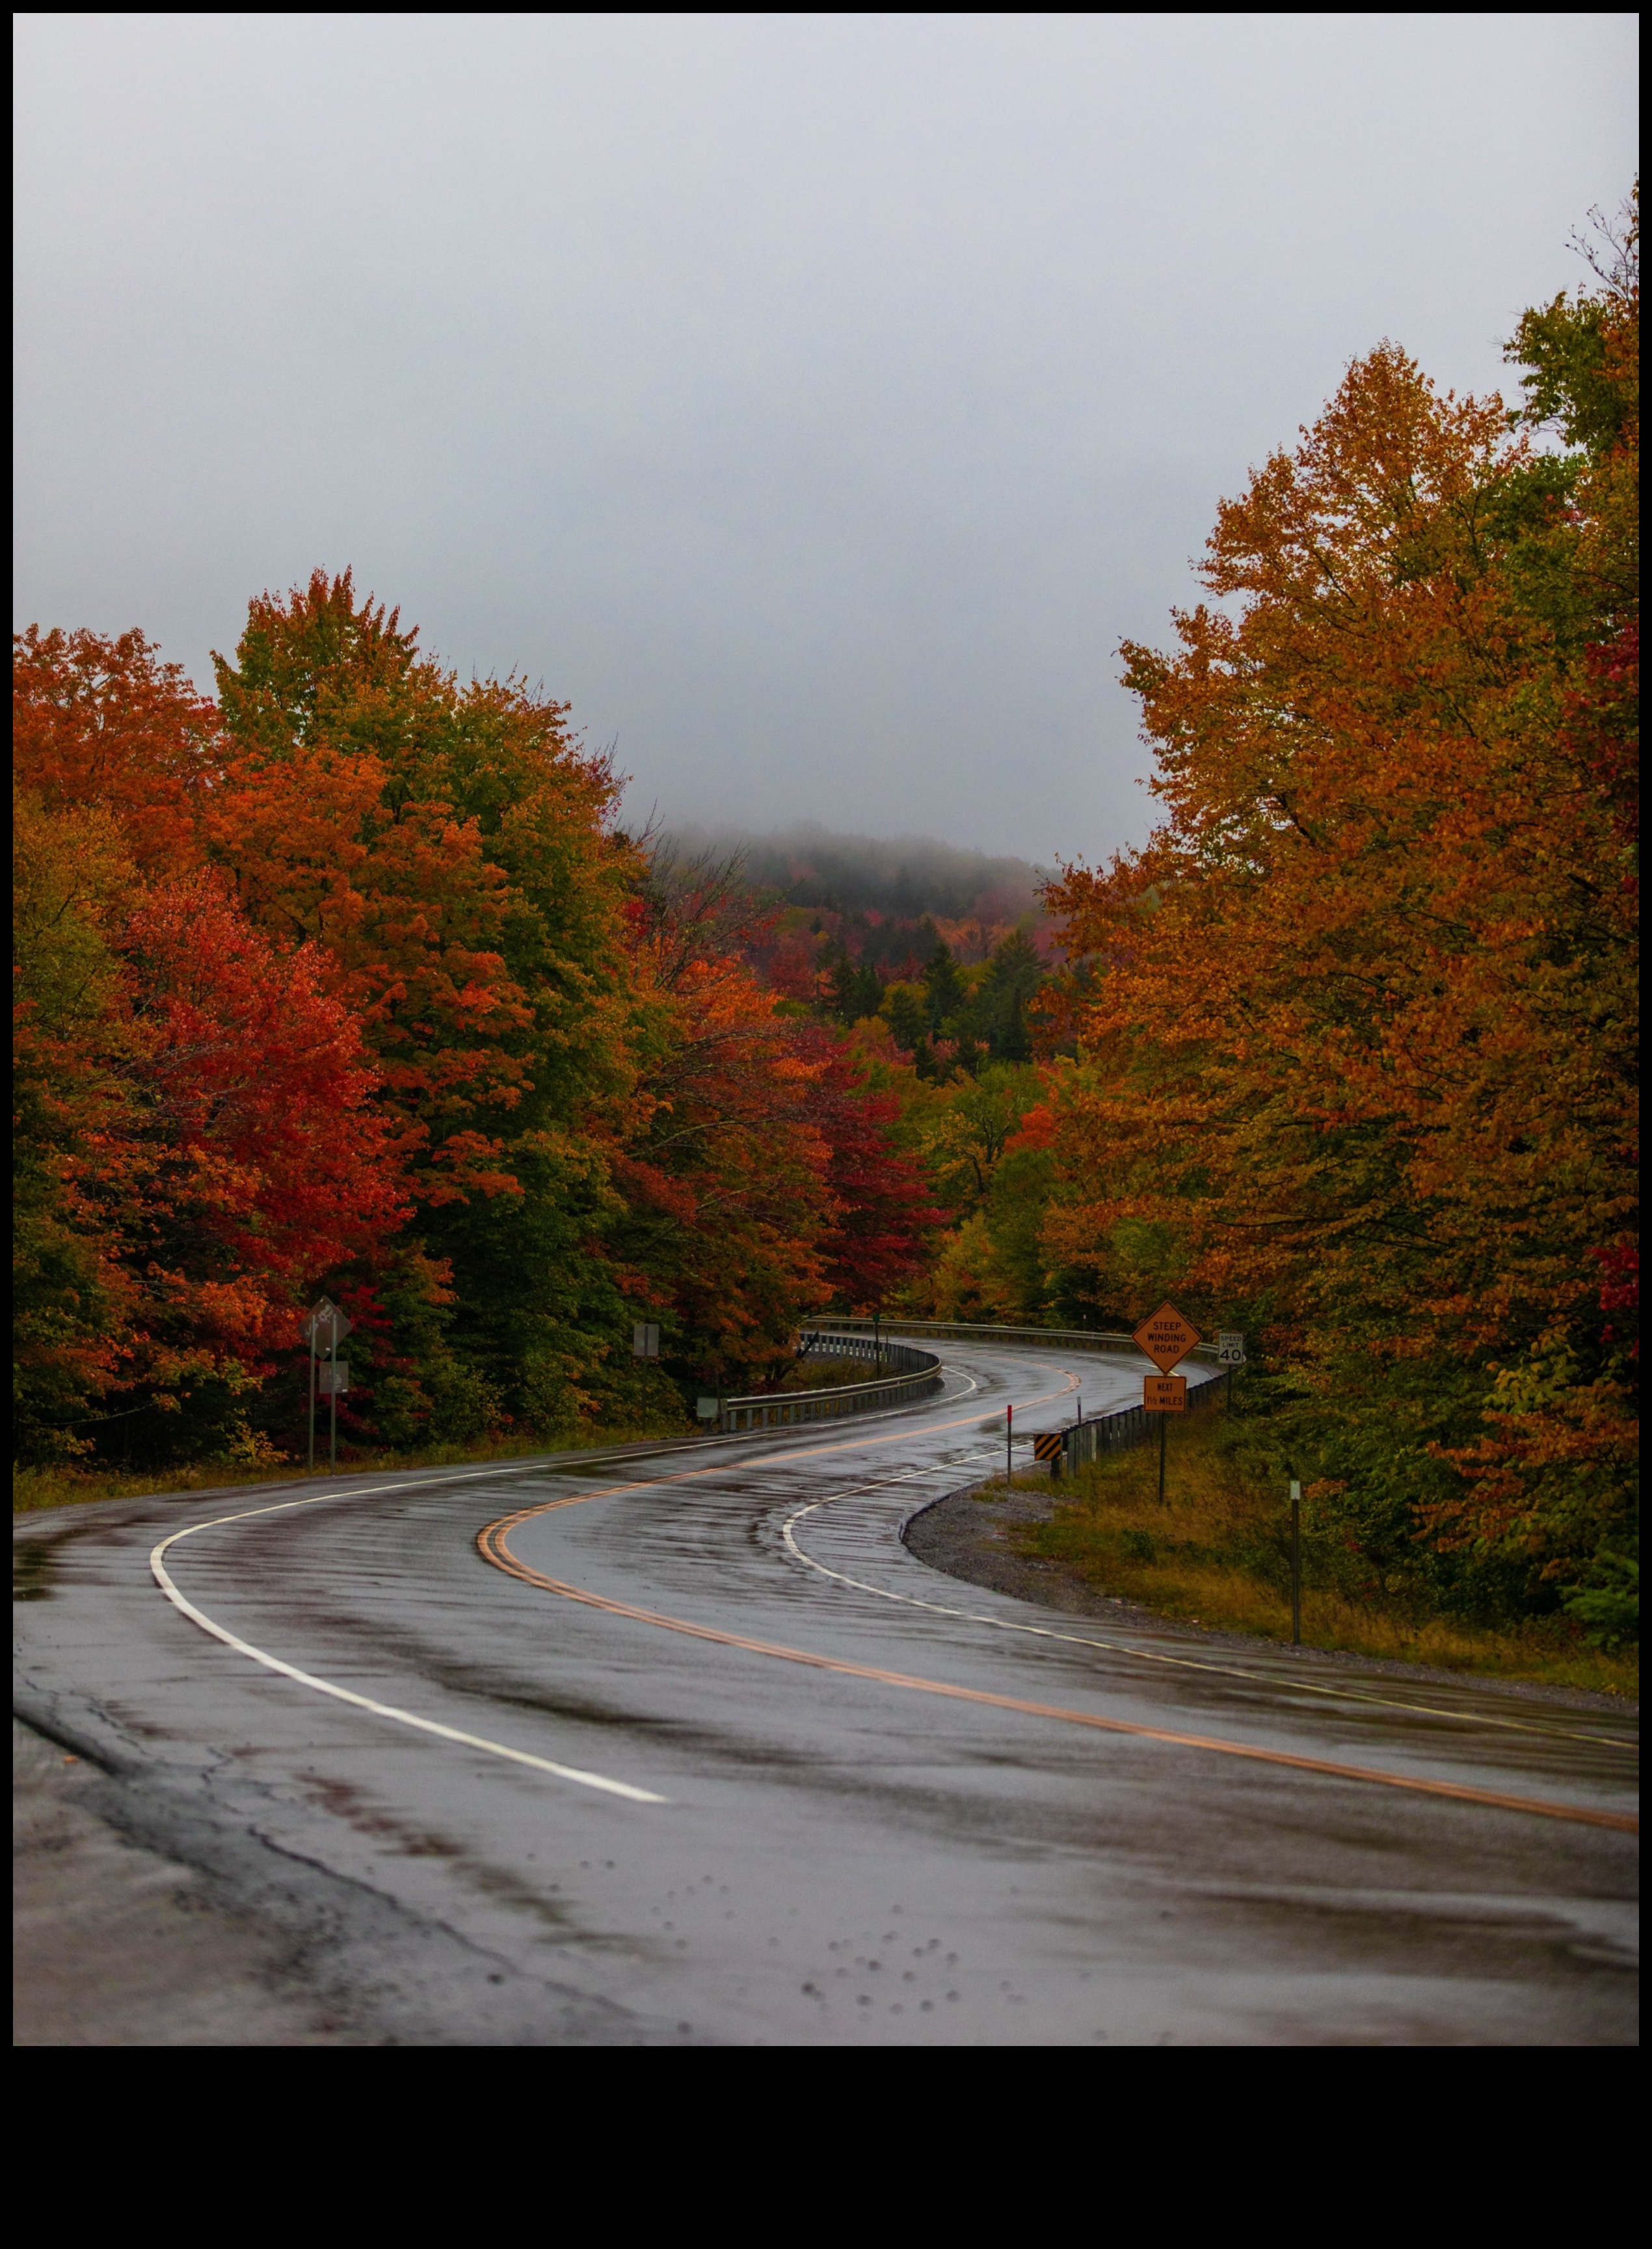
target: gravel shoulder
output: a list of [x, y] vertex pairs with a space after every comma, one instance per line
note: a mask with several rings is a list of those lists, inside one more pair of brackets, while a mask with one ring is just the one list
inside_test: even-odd
[[977, 1484], [936, 1501], [909, 1519], [902, 1536], [914, 1557], [951, 1577], [1063, 1613], [1127, 1626], [1230, 1653], [1290, 1656], [1308, 1669], [1350, 1671], [1419, 1682], [1472, 1683], [1477, 1690], [1519, 1700], [1636, 1716], [1639, 1706], [1618, 1696], [1336, 1651], [1283, 1648], [1278, 1641], [1167, 1620], [1137, 1603], [1099, 1592], [1079, 1574], [1058, 1562], [1020, 1555], [1014, 1550], [1017, 1530], [1049, 1520], [1059, 1496], [1054, 1490], [1018, 1490], [1006, 1499], [1001, 1487]]

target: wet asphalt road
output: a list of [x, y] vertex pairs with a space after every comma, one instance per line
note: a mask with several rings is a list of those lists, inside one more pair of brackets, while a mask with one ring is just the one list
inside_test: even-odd
[[[1078, 1380], [1087, 1408], [1139, 1393], [1141, 1363], [976, 1345], [949, 1351], [946, 1393], [917, 1411], [778, 1435], [385, 1480], [348, 1479], [317, 1505], [283, 1506], [317, 1485], [123, 1502], [18, 1521], [39, 1597], [19, 1606], [19, 1713], [107, 1767], [102, 1813], [132, 1838], [202, 1870], [221, 1901], [290, 1933], [290, 1972], [367, 2039], [413, 2043], [1622, 2044], [1635, 2039], [1634, 1835], [1084, 1726], [1085, 1716], [1587, 1809], [1634, 1809], [1635, 1724], [1627, 1716], [1351, 1670], [1306, 1682], [1286, 1651], [1237, 1659], [1192, 1635], [1102, 1626], [960, 1583], [919, 1563], [899, 1540], [903, 1520], [1000, 1463], [1004, 1403], [1031, 1431], [1070, 1418]], [[241, 1640], [332, 1686], [496, 1746], [476, 1748], [334, 1699], [216, 1640], [165, 1599], [149, 1568], [154, 1542], [189, 1523], [276, 1508], [182, 1539], [165, 1557], [181, 1597]], [[506, 1515], [518, 1577], [483, 1559], [476, 1535]], [[921, 1682], [1040, 1706], [1032, 1711], [926, 1691]]]

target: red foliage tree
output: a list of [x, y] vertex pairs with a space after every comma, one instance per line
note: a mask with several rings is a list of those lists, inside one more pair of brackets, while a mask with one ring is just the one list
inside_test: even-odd
[[124, 946], [134, 975], [131, 1004], [143, 1036], [136, 1075], [142, 1091], [149, 1173], [144, 1201], [156, 1294], [223, 1353], [264, 1372], [271, 1350], [296, 1343], [301, 1297], [320, 1276], [378, 1254], [407, 1214], [386, 1121], [372, 1103], [379, 1082], [349, 1008], [325, 989], [326, 957], [312, 944], [283, 953], [245, 919], [222, 877], [205, 870], [160, 888], [130, 919]]
[[812, 1026], [808, 1043], [818, 1058], [814, 1113], [829, 1152], [826, 1180], [838, 1212], [819, 1244], [826, 1280], [834, 1297], [859, 1314], [873, 1311], [926, 1267], [941, 1217], [917, 1164], [897, 1146], [894, 1135], [901, 1111], [894, 1095], [873, 1091], [854, 1054], [830, 1033]]

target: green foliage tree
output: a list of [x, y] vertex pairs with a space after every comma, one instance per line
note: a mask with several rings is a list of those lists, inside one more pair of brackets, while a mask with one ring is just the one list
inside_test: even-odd
[[1024, 931], [1015, 930], [994, 949], [971, 1009], [972, 1026], [996, 1060], [1023, 1064], [1032, 1059], [1032, 1045], [1027, 1018], [1027, 1011], [1046, 979], [1047, 970], [1036, 947]]
[[896, 980], [884, 988], [879, 1009], [898, 1047], [909, 1054], [926, 1040], [929, 1024], [929, 998], [922, 987]]
[[985, 1067], [977, 1080], [965, 1079], [948, 1091], [948, 1097], [923, 1115], [918, 1127], [920, 1145], [938, 1200], [955, 1210], [973, 1209], [986, 1200], [1008, 1142], [1019, 1130], [1024, 1115], [1040, 1099], [1043, 1086], [1036, 1070], [1028, 1067], [998, 1063]]
[[969, 996], [967, 983], [949, 946], [939, 939], [925, 966], [922, 980], [928, 1011], [927, 1028], [932, 1035], [945, 1033], [948, 1026], [963, 1012]]
[[870, 963], [858, 965], [841, 944], [828, 948], [824, 961], [828, 974], [829, 1011], [833, 1017], [846, 1027], [878, 1014], [884, 989], [874, 966]]

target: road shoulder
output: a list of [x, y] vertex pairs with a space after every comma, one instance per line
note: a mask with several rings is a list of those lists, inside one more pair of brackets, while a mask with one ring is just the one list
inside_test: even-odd
[[27, 2046], [308, 2046], [375, 2044], [295, 1981], [292, 1939], [255, 1916], [228, 1911], [212, 1899], [198, 1871], [127, 1840], [99, 1812], [97, 1801], [108, 1777], [14, 1718], [14, 2044]]
[[1306, 1668], [1461, 1686], [1513, 1700], [1610, 1712], [1621, 1717], [1638, 1716], [1638, 1706], [1618, 1696], [1332, 1650], [1285, 1648], [1278, 1641], [1169, 1621], [1135, 1602], [1099, 1592], [1079, 1574], [1059, 1562], [1018, 1553], [1015, 1531], [1048, 1520], [1059, 1497], [1053, 1490], [1018, 1489], [1006, 1499], [1000, 1484], [976, 1484], [933, 1502], [909, 1519], [901, 1536], [915, 1558], [950, 1577], [1067, 1615], [1085, 1617], [1238, 1654], [1286, 1655]]

